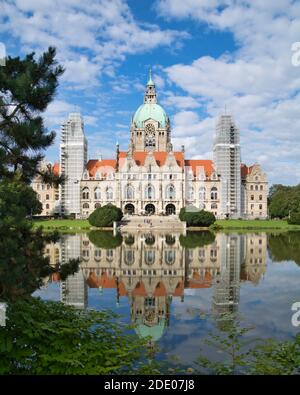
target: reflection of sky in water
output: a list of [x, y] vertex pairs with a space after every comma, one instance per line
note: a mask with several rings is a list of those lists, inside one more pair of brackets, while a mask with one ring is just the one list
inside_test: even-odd
[[[246, 323], [255, 327], [247, 336], [262, 338], [271, 338], [283, 340], [292, 338], [299, 330], [291, 325], [291, 306], [293, 302], [300, 301], [300, 293], [299, 289], [300, 279], [300, 267], [292, 261], [272, 262], [267, 253], [266, 271], [260, 278], [258, 283], [247, 281], [240, 281], [240, 294], [238, 310]], [[166, 355], [178, 355], [182, 361], [187, 363], [193, 361], [199, 355], [203, 340], [215, 327], [210, 316], [214, 291], [213, 287], [197, 289], [185, 289], [183, 302], [180, 297], [172, 297], [169, 325], [159, 343], [160, 348]], [[117, 304], [116, 289], [106, 289], [88, 288], [88, 307], [96, 309], [110, 309], [122, 316], [122, 321], [130, 324], [130, 309], [128, 297], [121, 296]], [[35, 293], [45, 299], [60, 300], [60, 288], [59, 283], [51, 283]]]

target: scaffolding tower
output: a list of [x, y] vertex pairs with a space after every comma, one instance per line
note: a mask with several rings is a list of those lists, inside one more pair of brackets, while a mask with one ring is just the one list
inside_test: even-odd
[[240, 133], [234, 122], [232, 115], [221, 115], [217, 124], [213, 150], [214, 162], [217, 171], [221, 177], [222, 199], [221, 205], [222, 209], [222, 216], [226, 218], [237, 218], [241, 217], [241, 164], [240, 141]]

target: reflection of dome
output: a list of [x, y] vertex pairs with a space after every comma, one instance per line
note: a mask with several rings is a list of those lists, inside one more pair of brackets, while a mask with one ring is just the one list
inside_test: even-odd
[[152, 119], [159, 122], [159, 126], [161, 127], [165, 127], [168, 121], [167, 115], [166, 114], [163, 108], [159, 105], [155, 103], [145, 103], [140, 106], [135, 113], [133, 120], [137, 127], [141, 127], [143, 126], [143, 122], [151, 118]]
[[152, 326], [144, 325], [146, 324], [141, 323], [141, 319], [139, 324], [137, 321], [137, 324], [135, 328], [135, 330], [138, 336], [142, 338], [149, 338], [153, 341], [158, 341], [162, 336], [164, 332], [165, 328], [165, 319], [161, 318], [158, 323]]

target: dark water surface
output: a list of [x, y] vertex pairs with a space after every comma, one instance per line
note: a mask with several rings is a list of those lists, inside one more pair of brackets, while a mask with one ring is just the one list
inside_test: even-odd
[[156, 233], [148, 234], [142, 233], [115, 238], [109, 233], [92, 232], [88, 234], [64, 235], [59, 243], [48, 245], [46, 253], [50, 256], [51, 263], [64, 262], [71, 258], [81, 257], [82, 261], [78, 273], [62, 281], [56, 276], [45, 280], [45, 287], [34, 294], [46, 299], [55, 300], [84, 309], [88, 308], [101, 309], [108, 308], [122, 315], [122, 321], [135, 325], [137, 336], [148, 337], [152, 346], [156, 343], [164, 356], [178, 356], [183, 363], [192, 363], [198, 356], [203, 345], [203, 340], [219, 326], [224, 313], [239, 313], [246, 324], [253, 325], [253, 329], [246, 335], [252, 338], [286, 340], [292, 339], [299, 329], [291, 324], [293, 302], [300, 301], [300, 232], [288, 232], [280, 234], [260, 233], [229, 234], [221, 233], [214, 235], [204, 232], [181, 236], [177, 234]]

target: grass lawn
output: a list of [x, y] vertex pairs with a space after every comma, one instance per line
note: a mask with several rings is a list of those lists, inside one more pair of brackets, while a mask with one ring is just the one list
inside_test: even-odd
[[221, 226], [225, 229], [270, 229], [291, 230], [300, 230], [300, 225], [290, 225], [284, 220], [216, 220], [216, 224]]
[[56, 229], [60, 231], [74, 231], [87, 230], [91, 228], [91, 226], [88, 221], [88, 220], [79, 219], [75, 220], [67, 219], [59, 220], [61, 219], [52, 219], [50, 220], [35, 220], [33, 221], [35, 229], [36, 228], [40, 226], [41, 226], [46, 230], [52, 230]]

